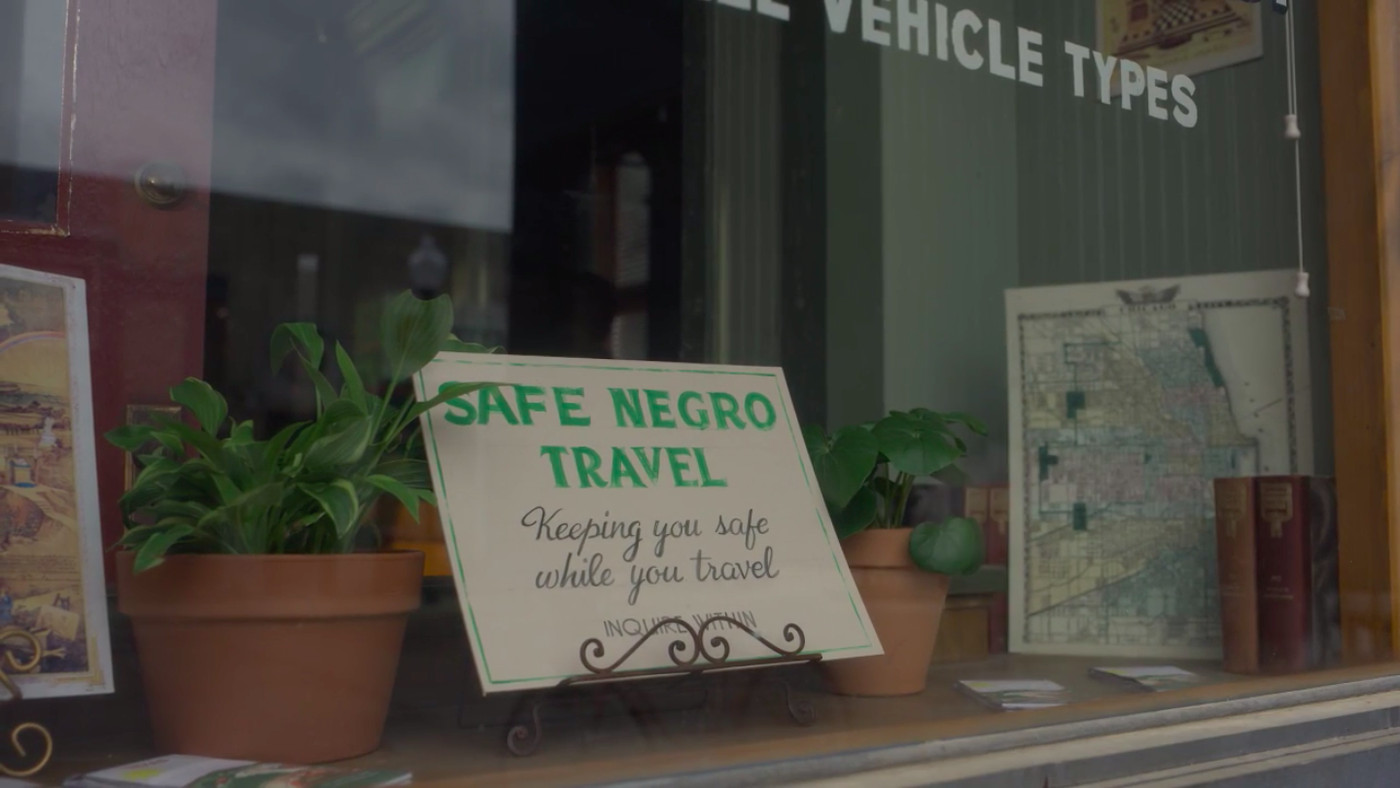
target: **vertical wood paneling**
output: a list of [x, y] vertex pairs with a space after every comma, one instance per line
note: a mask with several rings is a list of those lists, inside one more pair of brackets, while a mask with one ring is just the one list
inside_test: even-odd
[[884, 174], [880, 124], [872, 120], [881, 116], [881, 52], [851, 35], [832, 35], [826, 37], [827, 72], [825, 90], [827, 137], [825, 165], [827, 180], [825, 227], [808, 230], [825, 233], [828, 252], [825, 307], [828, 399], [827, 418], [832, 425], [844, 425], [876, 418], [884, 404], [883, 256]]
[[[1297, 264], [1293, 146], [1282, 134], [1287, 105], [1285, 26], [1279, 15], [1264, 13], [1265, 56], [1261, 59], [1195, 76], [1201, 122], [1193, 130], [1150, 118], [1140, 103], [1129, 112], [1088, 98], [1074, 98], [1069, 58], [1046, 56], [1046, 88], [1022, 89], [1017, 107], [1020, 260], [1019, 285], [1029, 286], [1290, 268]], [[1314, 296], [1310, 304], [1312, 379], [1317, 469], [1326, 472], [1332, 468], [1326, 269], [1322, 227], [1323, 198], [1318, 183], [1320, 163], [1318, 52], [1313, 4], [1298, 7], [1300, 116], [1303, 129], [1305, 254], [1312, 276]], [[1094, 0], [1017, 0], [1018, 24], [1042, 31], [1050, 51], [1062, 40], [1094, 45]]]
[[[1000, 478], [1006, 471], [1006, 432], [998, 417], [1006, 412], [1003, 290], [1016, 284], [1019, 248], [1017, 233], [1017, 85], [988, 73], [967, 71], [954, 64], [893, 47], [880, 50], [880, 147], [882, 179], [884, 406], [888, 408], [928, 407], [973, 412], [994, 423], [994, 435], [981, 446], [966, 468], [977, 477]], [[1014, 31], [1015, 0], [976, 0], [962, 4]]]
[[[1112, 279], [1271, 269], [1291, 266], [1295, 259], [1292, 148], [1281, 132], [1287, 102], [1282, 19], [1265, 13], [1266, 54], [1263, 59], [1196, 76], [1201, 125], [1191, 130], [1149, 118], [1139, 102], [1131, 112], [1072, 96], [1068, 58], [1047, 56], [1047, 88], [1023, 91], [1018, 113], [1021, 204], [1036, 207], [1037, 217], [1022, 209], [1022, 246], [1050, 253], [1022, 255], [1021, 282], [1026, 286]], [[1042, 30], [1047, 42], [1070, 41], [1094, 44], [1094, 0], [1063, 0], [1053, 3], [1019, 0], [1020, 23]], [[1302, 40], [1301, 78], [1304, 99], [1316, 96], [1316, 51], [1312, 41]], [[1311, 194], [1306, 208], [1314, 214], [1321, 212], [1320, 195]], [[1304, 121], [1316, 117], [1317, 105], [1310, 102], [1303, 110]], [[1059, 153], [1045, 162], [1047, 148]]]
[[776, 22], [721, 10], [708, 16], [708, 83], [706, 100], [709, 125], [709, 167], [706, 174], [710, 255], [708, 289], [713, 307], [709, 359], [724, 363], [751, 364], [779, 364], [781, 355], [780, 315], [782, 226], [781, 165], [782, 106], [779, 91], [782, 24]]

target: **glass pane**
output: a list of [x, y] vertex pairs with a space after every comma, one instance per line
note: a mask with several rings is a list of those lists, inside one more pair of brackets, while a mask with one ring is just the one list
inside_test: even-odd
[[37, 0], [0, 0], [0, 218], [53, 222], [56, 216], [63, 94], [66, 3]]
[[[449, 518], [374, 473], [288, 484], [307, 506], [290, 530], [349, 518], [330, 548], [267, 536], [273, 552], [424, 552], [422, 603], [407, 619], [394, 687], [345, 680], [344, 694], [389, 700], [382, 749], [349, 764], [413, 770], [417, 778], [602, 783], [733, 765], [816, 756], [1214, 701], [1228, 702], [1340, 679], [1340, 589], [1349, 571], [1336, 545], [1328, 262], [1325, 258], [1317, 9], [1237, 0], [472, 0], [242, 0], [219, 3], [208, 246], [204, 375], [259, 439], [314, 419], [331, 390], [360, 375], [375, 406], [409, 408], [414, 394], [385, 368], [381, 324], [395, 295], [451, 296], [454, 337], [523, 355], [780, 367], [817, 458], [802, 515], [770, 526], [822, 537], [844, 582], [841, 615], [863, 604], [890, 660], [814, 662], [592, 690], [485, 696], [470, 646], [482, 633], [461, 606], [469, 566]], [[671, 607], [632, 611], [621, 589], [581, 580], [566, 592], [611, 657], [625, 652], [650, 626], [732, 615], [777, 642], [788, 619], [715, 611], [702, 583], [721, 582], [795, 611], [791, 622], [814, 629], [833, 612], [786, 583], [818, 570], [792, 561], [776, 576], [699, 577], [707, 558], [685, 542], [686, 593], [654, 583]], [[535, 624], [565, 578], [595, 577], [553, 543], [564, 569], [499, 561], [531, 656], [554, 649], [574, 668], [580, 647]], [[355, 371], [268, 365], [268, 344], [284, 322], [310, 323], [363, 362]], [[229, 486], [254, 477], [259, 495], [283, 495], [281, 476], [265, 485], [238, 441], [223, 455], [156, 458], [198, 470], [221, 459], [237, 467], [189, 493], [235, 509]], [[154, 755], [125, 695], [83, 759], [123, 762]], [[575, 532], [626, 526], [617, 482], [593, 485]], [[540, 706], [545, 733], [538, 759], [514, 758], [502, 745]], [[773, 496], [763, 469], [732, 479], [751, 515]], [[248, 553], [218, 535], [176, 542], [176, 553]], [[698, 500], [646, 489], [685, 517], [715, 520]], [[18, 129], [46, 115], [0, 90]], [[473, 478], [483, 512], [514, 490]], [[512, 515], [500, 530], [576, 539]], [[355, 453], [350, 428], [305, 444]], [[636, 541], [660, 559], [665, 520]], [[214, 519], [238, 535], [265, 524], [202, 517], [194, 533]], [[352, 496], [358, 519], [335, 507], [334, 495]], [[406, 459], [427, 460], [416, 435]], [[796, 726], [809, 706], [819, 725]]]

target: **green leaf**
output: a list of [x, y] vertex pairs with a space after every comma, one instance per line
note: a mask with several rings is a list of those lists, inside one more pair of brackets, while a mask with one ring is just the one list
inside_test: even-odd
[[871, 478], [868, 486], [876, 495], [892, 504], [897, 503], [897, 499], [899, 495], [899, 485], [893, 481], [880, 475]]
[[148, 513], [158, 521], [177, 521], [183, 519], [193, 523], [197, 522], [210, 511], [209, 507], [199, 502], [173, 500], [166, 499], [157, 502], [149, 507]]
[[174, 472], [165, 474], [165, 479], [158, 481], [151, 481], [144, 484], [134, 484], [131, 489], [122, 495], [118, 503], [128, 526], [135, 525], [132, 521], [133, 516], [155, 502], [161, 500], [167, 496], [169, 483], [174, 477]]
[[191, 411], [204, 431], [211, 435], [217, 435], [228, 412], [227, 401], [206, 382], [195, 378], [188, 378], [170, 390], [171, 399]]
[[877, 501], [875, 493], [867, 487], [861, 487], [845, 507], [839, 508], [827, 507], [839, 539], [843, 539], [865, 530], [873, 524], [877, 516]]
[[443, 344], [441, 350], [444, 352], [455, 352], [479, 354], [493, 354], [503, 350], [499, 346], [493, 347], [489, 347], [478, 343], [464, 342], [459, 339], [454, 335], [449, 335]]
[[324, 350], [324, 341], [313, 323], [284, 323], [275, 328], [270, 341], [270, 350], [271, 364], [274, 371], [280, 368], [287, 355], [294, 352], [305, 362], [317, 369], [321, 366]]
[[343, 538], [353, 530], [358, 519], [359, 509], [359, 500], [354, 485], [347, 479], [339, 479], [331, 483], [315, 485], [303, 484], [298, 486], [302, 491], [316, 501], [335, 526], [337, 536]]
[[984, 558], [983, 534], [978, 522], [965, 518], [952, 518], [942, 524], [924, 523], [914, 527], [910, 537], [909, 554], [915, 564], [926, 571], [950, 575], [972, 574], [982, 565]]
[[393, 477], [380, 474], [375, 474], [366, 477], [365, 481], [376, 488], [395, 497], [411, 515], [414, 521], [418, 523], [420, 498], [419, 493]]
[[315, 425], [313, 433], [316, 437], [305, 450], [304, 464], [310, 470], [323, 471], [356, 463], [362, 459], [373, 436], [373, 419], [351, 400], [337, 400], [331, 404]]
[[829, 439], [818, 425], [808, 425], [803, 431], [804, 437], [814, 470], [824, 496], [828, 503], [837, 508], [845, 507], [856, 494], [874, 468], [879, 447], [872, 434], [859, 426], [842, 428]]
[[878, 450], [886, 457], [894, 470], [918, 477], [930, 475], [949, 466], [962, 456], [945, 428], [927, 419], [907, 414], [892, 414], [878, 422], [871, 433], [878, 443]]
[[893, 411], [889, 415], [910, 417], [933, 424], [937, 426], [945, 426], [947, 422], [946, 414], [939, 413], [928, 408], [920, 407], [907, 412]]
[[426, 412], [454, 398], [464, 396], [484, 388], [501, 385], [496, 383], [482, 382], [473, 383], [456, 382], [446, 384], [440, 389], [438, 394], [430, 399], [416, 404], [408, 411], [408, 419], [414, 419]]
[[943, 416], [947, 421], [961, 424], [965, 426], [974, 433], [980, 436], [987, 436], [989, 432], [987, 425], [982, 421], [970, 415], [963, 413], [955, 412], [943, 414]]
[[152, 432], [152, 437], [167, 450], [177, 457], [183, 456], [186, 452], [185, 444], [179, 436], [169, 429], [157, 429]]
[[148, 536], [137, 551], [134, 560], [134, 570], [139, 573], [163, 563], [166, 553], [179, 541], [194, 533], [195, 529], [187, 524], [176, 524]]
[[312, 382], [317, 396], [317, 412], [322, 413], [334, 402], [338, 400], [337, 393], [325, 375], [308, 361], [303, 360], [301, 364], [305, 372]]
[[948, 485], [955, 487], [964, 487], [969, 486], [971, 479], [967, 472], [957, 465], [953, 464], [933, 474], [934, 478]]
[[374, 473], [392, 478], [410, 489], [421, 490], [429, 489], [431, 484], [428, 466], [426, 461], [420, 459], [402, 458], [382, 460], [374, 469]]
[[221, 502], [225, 504], [230, 504], [240, 496], [242, 492], [234, 482], [225, 474], [221, 472], [216, 472], [209, 475], [218, 492]]
[[417, 298], [409, 291], [404, 291], [392, 300], [385, 311], [381, 326], [381, 338], [390, 370], [389, 383], [391, 388], [415, 373], [435, 357], [450, 334], [453, 317], [450, 299], [445, 295], [426, 301]]
[[234, 425], [228, 437], [225, 441], [225, 448], [233, 448], [251, 445], [255, 442], [254, 428], [252, 421], [245, 421]]
[[342, 395], [359, 406], [363, 410], [368, 411], [366, 400], [366, 392], [363, 380], [353, 360], [341, 344], [337, 342], [335, 348], [337, 364], [344, 382], [342, 389]]
[[[268, 524], [273, 513], [286, 498], [286, 488], [281, 482], [271, 482], [260, 485], [240, 494], [229, 502], [228, 508], [232, 510], [235, 519], [246, 532], [250, 524], [257, 523]], [[273, 551], [273, 545], [263, 544], [262, 550]]]
[[108, 442], [129, 453], [135, 453], [140, 450], [153, 440], [152, 435], [154, 427], [150, 425], [136, 425], [128, 424], [116, 428], [107, 432], [104, 437]]
[[[160, 428], [154, 435], [157, 439], [161, 439], [161, 432], [167, 433], [175, 439], [189, 445], [201, 454], [212, 461], [222, 462], [223, 449], [220, 441], [210, 434], [193, 428], [181, 421], [162, 416]], [[184, 451], [183, 445], [176, 444], [180, 452]], [[162, 443], [170, 447], [163, 439]]]
[[154, 525], [142, 525], [128, 528], [114, 546], [114, 548], [121, 548], [136, 549], [154, 534], [165, 531], [165, 527]]
[[284, 459], [284, 450], [290, 441], [298, 436], [300, 432], [310, 426], [311, 422], [297, 422], [285, 427], [268, 440], [265, 447], [260, 470], [265, 474], [270, 474], [279, 467]]
[[141, 469], [132, 485], [133, 491], [153, 484], [160, 478], [166, 476], [172, 476], [179, 471], [180, 465], [176, 460], [168, 458], [161, 458]]

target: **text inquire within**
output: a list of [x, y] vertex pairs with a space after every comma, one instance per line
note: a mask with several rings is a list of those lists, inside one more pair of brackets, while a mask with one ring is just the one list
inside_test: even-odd
[[[593, 664], [611, 664], [661, 620], [677, 616], [698, 630], [717, 615], [732, 618], [785, 649], [784, 625], [797, 624], [806, 633], [806, 652], [833, 659], [880, 654], [880, 647], [827, 517], [780, 369], [616, 362], [444, 353], [422, 370], [416, 381], [419, 400], [431, 398], [449, 383], [491, 381], [490, 386], [434, 409], [423, 420], [425, 441], [461, 605], [485, 693], [544, 687], [584, 672], [578, 648], [595, 637], [605, 651]], [[685, 630], [672, 626], [654, 636], [622, 667], [640, 669], [672, 665], [666, 649], [679, 638], [694, 648]], [[768, 656], [772, 653], [732, 623], [715, 621], [706, 634], [729, 639], [731, 660]]]

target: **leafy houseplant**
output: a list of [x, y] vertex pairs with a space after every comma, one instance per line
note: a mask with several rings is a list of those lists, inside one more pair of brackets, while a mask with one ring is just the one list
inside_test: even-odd
[[916, 482], [923, 477], [960, 475], [957, 463], [968, 450], [960, 431], [986, 436], [986, 425], [971, 416], [919, 408], [908, 412], [895, 411], [876, 422], [845, 427], [830, 435], [818, 424], [805, 427], [804, 436], [812, 465], [856, 582], [885, 651], [885, 656], [824, 664], [826, 674], [837, 693], [861, 695], [894, 695], [923, 691], [950, 575], [975, 572], [985, 557], [982, 533], [977, 522], [961, 517], [904, 527], [909, 499]]
[[[338, 342], [334, 349], [335, 365], [343, 381], [338, 390], [321, 370], [326, 344], [313, 324], [281, 324], [272, 335], [271, 353], [274, 370], [293, 354], [316, 389], [316, 418], [290, 425], [266, 440], [256, 440], [252, 422], [231, 422], [225, 398], [205, 382], [191, 378], [171, 389], [171, 399], [193, 415], [198, 427], [168, 417], [156, 425], [128, 425], [109, 432], [106, 439], [128, 452], [138, 453], [142, 471], [120, 502], [127, 529], [118, 546], [134, 551], [134, 570], [140, 572], [160, 564], [168, 553], [285, 554], [353, 553], [368, 509], [381, 494], [390, 494], [416, 513], [419, 500], [434, 502], [425, 461], [411, 456], [418, 416], [437, 405], [480, 388], [480, 384], [456, 384], [427, 401], [396, 404], [369, 392], [353, 359]], [[451, 339], [452, 305], [445, 296], [424, 302], [405, 292], [392, 301], [383, 321], [381, 341], [388, 361], [388, 392], [426, 365], [441, 349], [484, 351]]]
[[119, 607], [133, 619], [157, 741], [168, 751], [269, 761], [316, 762], [359, 755], [378, 747], [407, 614], [419, 605], [422, 554], [357, 552], [369, 527], [367, 514], [378, 497], [389, 494], [416, 513], [420, 501], [433, 501], [425, 461], [414, 456], [419, 415], [484, 384], [456, 384], [424, 402], [393, 402], [391, 394], [442, 350], [485, 351], [451, 337], [452, 306], [446, 296], [424, 302], [405, 292], [388, 303], [380, 328], [386, 385], [382, 396], [371, 393], [354, 358], [337, 342], [333, 352], [338, 388], [322, 368], [327, 346], [313, 324], [282, 324], [271, 337], [271, 358], [276, 369], [293, 356], [316, 392], [315, 416], [260, 440], [252, 423], [231, 421], [225, 399], [204, 381], [189, 379], [171, 389], [171, 398], [188, 412], [192, 423], [168, 418], [154, 425], [125, 426], [107, 434], [108, 441], [136, 455], [143, 469], [120, 502], [127, 530], [118, 544]]
[[[958, 475], [957, 463], [967, 452], [966, 442], [956, 433], [958, 427], [982, 437], [988, 433], [984, 424], [971, 416], [919, 408], [908, 412], [895, 411], [876, 422], [845, 427], [830, 436], [820, 425], [807, 425], [803, 435], [837, 535], [844, 539], [870, 528], [902, 529], [913, 485], [922, 477]], [[924, 570], [946, 574], [966, 574], [980, 568], [983, 559], [980, 529], [974, 521], [958, 517], [943, 523], [919, 523], [910, 535], [910, 558]]]

